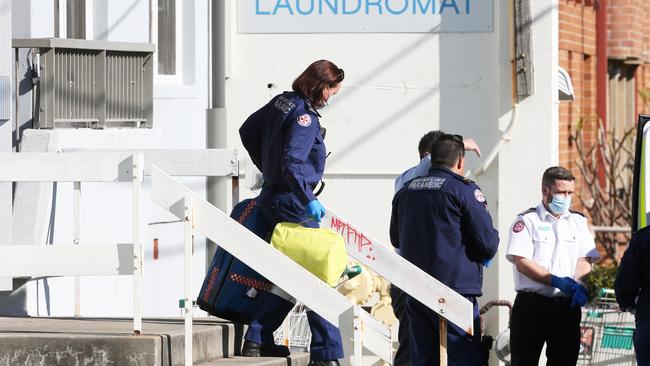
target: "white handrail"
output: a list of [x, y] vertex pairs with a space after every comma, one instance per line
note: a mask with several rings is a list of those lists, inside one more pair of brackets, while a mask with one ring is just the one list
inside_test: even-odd
[[419, 268], [395, 253], [393, 249], [378, 242], [344, 219], [332, 212], [328, 211], [320, 226], [331, 228], [342, 235], [345, 241], [349, 255], [392, 283], [417, 300], [470, 334], [474, 334], [473, 323], [473, 306], [471, 302]]
[[121, 149], [117, 150], [109, 149], [92, 150], [84, 149], [64, 149], [64, 153], [73, 152], [106, 152], [139, 153], [143, 154], [144, 158], [144, 172], [145, 176], [150, 175], [151, 165], [157, 166], [171, 176], [199, 176], [203, 177], [232, 176], [239, 176], [238, 171], [239, 163], [237, 149]]
[[[0, 246], [0, 276], [49, 276], [72, 275], [118, 275], [125, 274], [133, 276], [133, 326], [134, 334], [140, 334], [142, 329], [142, 276], [143, 254], [140, 211], [141, 184], [143, 176], [143, 155], [121, 152], [101, 153], [95, 152], [73, 153], [0, 153], [0, 182], [131, 182], [133, 189], [133, 244], [107, 245], [101, 247], [72, 245], [36, 246]], [[123, 270], [124, 254], [130, 254], [132, 271]], [[44, 264], [39, 268], [29, 267], [35, 260]], [[89, 250], [98, 250], [93, 256], [89, 256]], [[79, 240], [78, 232], [74, 232], [75, 240]], [[75, 220], [79, 220], [79, 213], [75, 212]], [[74, 230], [79, 229], [76, 221]], [[75, 199], [81, 198], [75, 194]], [[96, 261], [94, 266], [88, 266]], [[100, 256], [96, 253], [104, 253]]]
[[[390, 330], [375, 320], [372, 316], [362, 311], [343, 296], [296, 263], [270, 246], [264, 241], [158, 168], [152, 166], [152, 199], [180, 219], [188, 218], [194, 229], [216, 243], [327, 320], [340, 329], [342, 333], [354, 339], [355, 358], [360, 365], [361, 344], [388, 363], [392, 363], [392, 356]], [[187, 213], [187, 207], [191, 207], [191, 213]], [[186, 298], [186, 307], [191, 306]]]

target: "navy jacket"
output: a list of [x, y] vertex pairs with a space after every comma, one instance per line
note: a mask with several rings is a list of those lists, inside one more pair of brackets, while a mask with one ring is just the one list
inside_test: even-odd
[[297, 204], [303, 207], [308, 203], [316, 198], [312, 191], [313, 187], [320, 181], [324, 170], [326, 150], [320, 131], [319, 114], [304, 97], [295, 92], [286, 92], [277, 96], [247, 119], [239, 130], [242, 142], [253, 162], [264, 175], [264, 184], [261, 195], [262, 201], [275, 194], [285, 192], [292, 192], [298, 199]]
[[480, 189], [475, 183], [443, 167], [432, 167], [427, 176], [416, 178], [408, 182], [394, 197], [390, 228], [390, 236], [392, 244], [399, 249], [403, 257], [460, 294], [468, 296], [482, 296], [483, 261], [493, 258], [497, 251], [499, 240], [497, 230], [493, 228], [492, 221], [487, 209], [487, 202]]
[[629, 309], [636, 308], [636, 320], [650, 319], [650, 227], [646, 227], [633, 234], [629, 245], [623, 256], [619, 267], [614, 286], [618, 303], [621, 308]]

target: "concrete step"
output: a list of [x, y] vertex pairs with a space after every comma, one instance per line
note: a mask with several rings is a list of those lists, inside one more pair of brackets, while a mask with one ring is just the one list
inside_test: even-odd
[[[147, 319], [143, 321], [143, 334], [138, 336], [132, 335], [132, 319], [80, 318], [42, 318], [0, 317], [0, 366], [11, 365], [69, 365], [82, 364], [105, 365], [121, 365], [172, 366], [184, 364], [184, 329], [183, 320], [179, 318]], [[218, 362], [235, 362], [231, 358], [240, 347], [244, 329], [229, 322], [213, 318], [195, 318], [193, 330], [193, 359], [195, 363]], [[244, 365], [266, 365], [267, 359], [259, 359], [260, 363], [244, 363]]]
[[263, 357], [255, 358], [238, 356], [218, 359], [205, 363], [199, 364], [195, 366], [307, 366], [309, 362], [309, 353], [293, 353], [288, 357]]

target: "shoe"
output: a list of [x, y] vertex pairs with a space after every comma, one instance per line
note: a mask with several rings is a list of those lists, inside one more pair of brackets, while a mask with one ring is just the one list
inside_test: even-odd
[[245, 340], [242, 349], [242, 356], [247, 357], [286, 357], [290, 355], [289, 347], [278, 345], [268, 345], [260, 344]]
[[310, 360], [308, 366], [340, 366], [340, 364], [338, 360]]

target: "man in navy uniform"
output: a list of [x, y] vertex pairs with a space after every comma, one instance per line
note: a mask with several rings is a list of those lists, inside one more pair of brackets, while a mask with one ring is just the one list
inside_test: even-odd
[[[499, 240], [497, 230], [493, 228], [492, 221], [487, 209], [487, 202], [480, 188], [471, 180], [464, 178], [464, 144], [461, 136], [445, 134], [438, 138], [430, 150], [432, 167], [428, 175], [408, 181], [394, 197], [390, 228], [391, 243], [400, 250], [402, 256], [472, 302], [474, 306], [475, 334], [471, 336], [451, 323], [448, 329], [448, 365], [480, 365], [484, 363], [483, 349], [481, 344], [477, 297], [482, 296], [483, 263], [493, 258], [497, 251]], [[415, 366], [424, 365], [439, 365], [439, 317], [430, 309], [412, 298], [407, 297], [407, 312], [410, 324], [410, 346], [411, 364]]]
[[[393, 363], [394, 366], [410, 366], [409, 343], [410, 334], [409, 333], [410, 326], [406, 312], [406, 295], [401, 289], [392, 284], [390, 288], [391, 303], [393, 311], [399, 322], [398, 335], [398, 340], [399, 344], [394, 356]], [[427, 175], [431, 167], [431, 148], [436, 139], [445, 133], [439, 130], [434, 130], [428, 132], [420, 138], [418, 145], [418, 152], [420, 160], [418, 164], [408, 169], [398, 176], [395, 181], [395, 195], [403, 187], [405, 183], [415, 178]], [[480, 148], [472, 138], [463, 139], [463, 142], [465, 151], [474, 151], [480, 158]], [[399, 249], [395, 250], [399, 255]]]
[[645, 366], [650, 365], [650, 227], [646, 226], [633, 234], [628, 248], [625, 252], [620, 264], [614, 286], [618, 303], [622, 310], [634, 311], [636, 320], [636, 327], [633, 338], [636, 357], [639, 366]]

